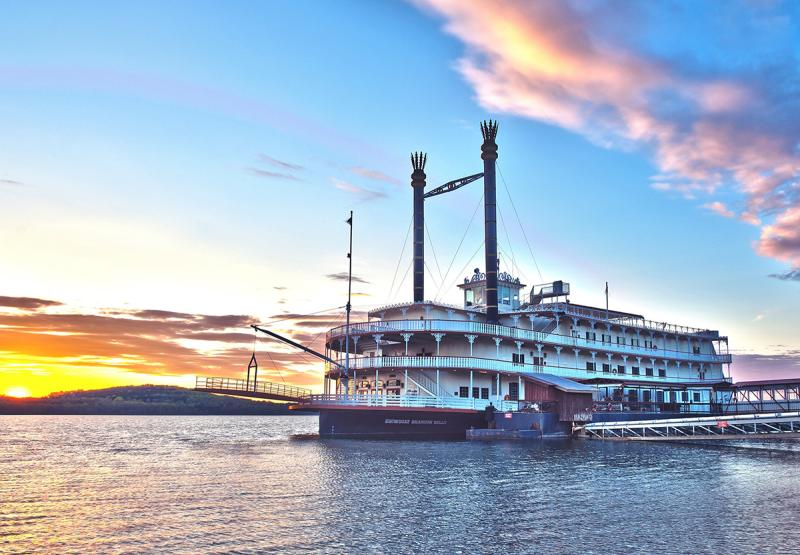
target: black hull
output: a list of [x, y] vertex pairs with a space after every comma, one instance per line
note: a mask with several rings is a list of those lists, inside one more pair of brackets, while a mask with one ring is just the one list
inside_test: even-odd
[[319, 408], [319, 437], [330, 438], [432, 439], [466, 439], [466, 430], [470, 428], [486, 428], [484, 412], [471, 411], [392, 409], [371, 408], [333, 409]]

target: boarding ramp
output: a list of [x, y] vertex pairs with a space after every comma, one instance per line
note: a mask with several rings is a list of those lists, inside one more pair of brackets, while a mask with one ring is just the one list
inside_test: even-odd
[[264, 381], [246, 380], [221, 377], [201, 377], [196, 377], [195, 390], [210, 393], [242, 397], [301, 403], [308, 402], [311, 396], [311, 390], [285, 384]]
[[725, 416], [711, 416], [654, 420], [646, 420], [622, 422], [597, 422], [578, 427], [575, 431], [589, 438], [607, 440], [663, 441], [722, 440], [761, 439], [783, 439], [800, 437], [800, 412], [787, 412], [783, 413], [767, 413]]

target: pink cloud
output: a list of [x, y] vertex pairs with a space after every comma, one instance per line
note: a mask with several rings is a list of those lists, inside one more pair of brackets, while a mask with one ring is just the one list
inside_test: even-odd
[[800, 268], [800, 205], [790, 208], [779, 214], [773, 223], [762, 228], [760, 238], [757, 244], [757, 250], [760, 254], [790, 263], [794, 268]]
[[[669, 60], [630, 46], [624, 33], [607, 32], [604, 26], [619, 24], [617, 3], [524, 2], [464, 2], [456, 0], [416, 0], [418, 5], [444, 20], [444, 29], [465, 43], [465, 54], [455, 65], [474, 91], [478, 102], [488, 110], [531, 118], [575, 131], [604, 146], [621, 148], [640, 147], [651, 151], [661, 174], [651, 185], [653, 189], [676, 192], [687, 198], [711, 197], [706, 207], [728, 219], [735, 214], [714, 197], [722, 188], [733, 187], [742, 197], [741, 221], [763, 227], [757, 253], [797, 265], [796, 235], [790, 224], [800, 204], [798, 137], [800, 133], [800, 108], [789, 85], [796, 76], [792, 63], [776, 70], [773, 63], [726, 72], [715, 66], [700, 71], [683, 60]], [[647, 22], [637, 10], [625, 10], [626, 26], [646, 31]]]
[[714, 201], [703, 205], [703, 209], [704, 208], [713, 212], [719, 215], [727, 218], [731, 218], [735, 216], [734, 212], [728, 209], [724, 203], [718, 201]]

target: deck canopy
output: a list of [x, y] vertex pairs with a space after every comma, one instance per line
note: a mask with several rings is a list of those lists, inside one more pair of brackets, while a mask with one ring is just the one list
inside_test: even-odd
[[521, 372], [520, 374], [527, 379], [538, 382], [545, 385], [552, 386], [561, 391], [571, 393], [587, 393], [591, 394], [595, 391], [594, 387], [574, 381], [570, 379], [545, 373], [537, 373]]

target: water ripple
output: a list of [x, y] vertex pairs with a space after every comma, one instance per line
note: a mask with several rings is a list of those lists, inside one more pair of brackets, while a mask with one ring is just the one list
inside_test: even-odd
[[800, 542], [800, 531], [790, 524], [800, 512], [800, 478], [795, 471], [800, 451], [797, 441], [735, 447], [585, 442], [492, 443], [290, 440], [292, 433], [302, 437], [316, 432], [316, 417], [35, 417], [0, 417], [0, 553], [274, 553], [297, 552], [397, 553], [428, 552], [465, 553], [503, 552], [518, 553], [792, 553]]

